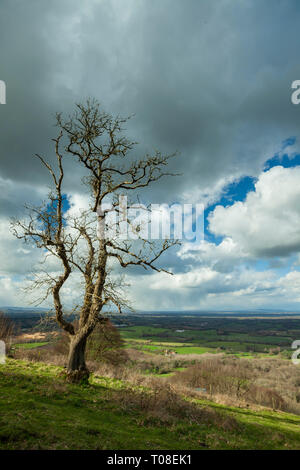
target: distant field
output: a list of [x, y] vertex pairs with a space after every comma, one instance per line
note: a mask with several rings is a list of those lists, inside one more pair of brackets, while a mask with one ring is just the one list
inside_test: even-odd
[[[274, 351], [289, 351], [292, 341], [300, 337], [300, 325], [293, 320], [260, 320], [254, 319], [250, 320], [214, 319], [198, 320], [199, 330], [194, 317], [181, 319], [180, 325], [164, 327], [157, 325], [153, 326], [148, 324], [131, 326], [119, 329], [127, 347], [151, 352], [162, 353], [166, 348], [179, 354], [202, 354], [206, 352], [224, 352], [234, 354], [238, 356], [269, 355], [274, 356]], [[141, 320], [145, 323], [150, 323], [151, 319], [145, 317]], [[172, 317], [168, 317], [168, 323], [172, 324]], [[165, 324], [164, 319], [160, 318], [160, 324]]]
[[15, 348], [32, 349], [47, 345], [48, 344], [50, 344], [47, 342], [34, 342], [30, 343], [22, 343], [14, 344], [13, 347]]
[[175, 352], [179, 354], [203, 354], [208, 352], [211, 353], [217, 352], [213, 349], [211, 348], [199, 347], [191, 346], [189, 347], [177, 347], [175, 348]]
[[[193, 315], [183, 316], [169, 314], [164, 316], [137, 315], [133, 317], [122, 317], [118, 322], [124, 325], [126, 318], [130, 319], [131, 324], [119, 329], [121, 335], [125, 343], [125, 348], [136, 349], [151, 354], [164, 354], [166, 350], [179, 354], [185, 355], [222, 352], [240, 357], [261, 357], [265, 356], [274, 357], [280, 352], [282, 358], [291, 358], [291, 345], [294, 340], [300, 338], [300, 321], [293, 318], [263, 319], [251, 318], [236, 319], [222, 317], [216, 318], [205, 318]], [[18, 343], [15, 348], [35, 348], [44, 346], [48, 343], [41, 340], [37, 342]]]

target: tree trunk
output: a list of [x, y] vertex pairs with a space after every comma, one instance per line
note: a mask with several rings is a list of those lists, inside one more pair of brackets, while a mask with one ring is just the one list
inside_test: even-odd
[[76, 383], [88, 380], [89, 374], [85, 361], [85, 354], [87, 337], [79, 338], [75, 336], [71, 338], [69, 350], [68, 362], [67, 371], [67, 379], [71, 382]]

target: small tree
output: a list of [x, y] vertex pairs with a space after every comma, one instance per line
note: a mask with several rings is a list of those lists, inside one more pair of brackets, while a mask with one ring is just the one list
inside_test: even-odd
[[93, 332], [88, 339], [87, 344], [87, 359], [104, 362], [115, 365], [119, 365], [127, 361], [128, 357], [124, 348], [124, 342], [118, 329], [109, 320], [104, 324], [100, 323], [96, 326]]
[[[56, 121], [59, 130], [57, 138], [53, 139], [57, 165], [56, 170], [42, 155], [36, 155], [50, 173], [53, 185], [48, 200], [39, 207], [27, 206], [27, 218], [23, 220], [13, 220], [12, 227], [14, 235], [28, 243], [34, 243], [45, 255], [45, 259], [50, 255], [58, 259], [63, 271], [56, 276], [48, 270], [41, 271], [33, 281], [32, 288], [43, 289], [42, 301], [52, 294], [56, 319], [61, 328], [70, 335], [70, 343], [67, 372], [70, 381], [78, 381], [89, 376], [85, 361], [85, 353], [87, 340], [98, 322], [106, 323], [105, 311], [114, 304], [120, 312], [129, 305], [124, 294], [126, 289], [125, 284], [114, 276], [114, 261], [124, 268], [133, 265], [158, 271], [167, 271], [156, 266], [157, 259], [172, 246], [179, 243], [175, 240], [153, 241], [139, 235], [139, 226], [132, 227], [136, 234], [136, 240], [128, 240], [109, 230], [107, 215], [112, 210], [121, 216], [124, 212], [119, 197], [130, 193], [137, 197], [136, 191], [153, 183], [170, 174], [164, 171], [169, 159], [175, 155], [163, 155], [159, 152], [134, 161], [131, 155], [136, 143], [127, 139], [123, 133], [123, 126], [129, 118], [114, 117], [102, 111], [98, 103], [92, 99], [83, 104], [77, 104], [74, 114], [65, 120], [61, 114], [57, 114]], [[71, 217], [64, 209], [64, 203], [66, 196], [63, 191], [64, 169], [64, 158], [73, 158], [86, 172], [83, 183], [89, 194], [91, 203], [90, 210]], [[82, 301], [78, 311], [79, 319], [77, 323], [69, 321], [62, 303], [61, 294], [62, 289], [73, 273], [79, 273], [82, 278]], [[102, 209], [106, 201], [110, 201], [110, 209]], [[131, 225], [131, 221], [123, 218], [123, 223]], [[97, 221], [100, 228], [97, 233]]]

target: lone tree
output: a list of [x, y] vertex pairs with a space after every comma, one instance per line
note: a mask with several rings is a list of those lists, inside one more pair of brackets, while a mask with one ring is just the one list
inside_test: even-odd
[[[26, 206], [27, 212], [25, 219], [12, 221], [12, 229], [15, 236], [41, 249], [44, 256], [44, 267], [49, 256], [58, 259], [62, 269], [56, 274], [46, 268], [40, 271], [32, 281], [31, 288], [43, 291], [42, 301], [52, 294], [56, 319], [61, 328], [68, 333], [70, 340], [67, 371], [68, 380], [75, 382], [88, 378], [89, 374], [85, 360], [85, 353], [87, 340], [97, 324], [107, 322], [107, 310], [115, 305], [120, 312], [128, 305], [125, 294], [126, 284], [114, 274], [117, 263], [123, 268], [133, 265], [157, 271], [169, 272], [155, 265], [158, 258], [179, 241], [168, 239], [156, 241], [144, 237], [144, 231], [139, 224], [133, 224], [122, 207], [124, 195], [131, 194], [138, 201], [137, 191], [150, 185], [166, 175], [172, 175], [165, 170], [169, 160], [173, 155], [162, 155], [159, 151], [135, 161], [132, 154], [136, 144], [124, 135], [124, 125], [130, 118], [115, 117], [103, 111], [97, 101], [89, 100], [82, 104], [77, 104], [73, 115], [66, 118], [61, 114], [56, 114], [56, 122], [58, 129], [58, 136], [53, 139], [57, 165], [52, 165], [41, 155], [35, 155], [51, 174], [52, 186], [48, 200], [38, 207]], [[66, 195], [63, 190], [64, 172], [64, 161], [71, 158], [84, 169], [85, 175], [82, 180], [90, 198], [90, 210], [81, 211], [78, 215], [70, 216], [65, 208]], [[72, 322], [63, 306], [62, 299], [62, 290], [68, 280], [79, 273], [82, 280], [82, 292], [77, 321]], [[111, 215], [112, 211], [120, 217], [124, 228], [124, 223], [130, 226], [135, 239], [125, 239]], [[109, 208], [105, 208], [108, 201]]]

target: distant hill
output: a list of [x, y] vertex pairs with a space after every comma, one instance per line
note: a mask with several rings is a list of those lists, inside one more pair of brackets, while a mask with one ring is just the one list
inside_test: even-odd
[[[193, 316], [217, 318], [226, 317], [236, 317], [253, 318], [257, 317], [264, 318], [277, 318], [281, 316], [296, 317], [300, 317], [300, 312], [284, 310], [278, 310], [258, 309], [256, 310], [230, 311], [213, 311], [195, 310], [173, 311], [166, 310], [162, 311], [158, 310], [154, 311], [144, 311], [138, 310], [133, 313], [129, 312], [124, 312], [121, 316], [123, 317], [146, 316]], [[0, 311], [2, 311], [11, 318], [29, 318], [38, 317], [52, 310], [51, 308], [31, 307], [16, 307], [0, 306]], [[110, 314], [119, 317], [118, 312], [110, 312]]]
[[39, 317], [44, 314], [48, 312], [49, 312], [49, 307], [48, 309], [44, 308], [26, 307], [9, 307], [3, 306], [5, 307], [0, 307], [0, 311], [4, 312], [3, 313], [11, 318], [16, 318]]

